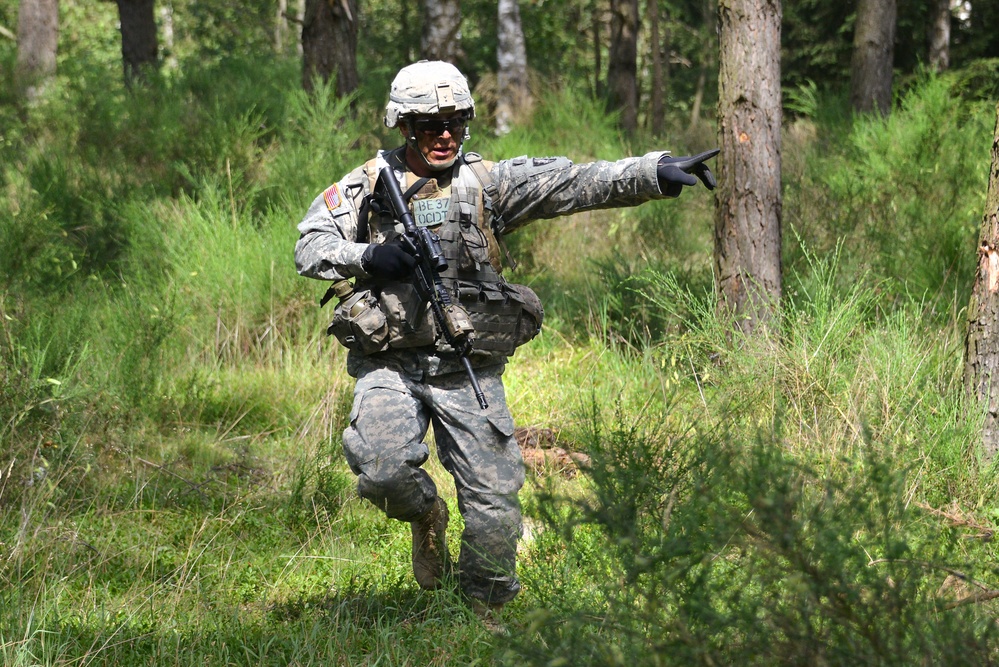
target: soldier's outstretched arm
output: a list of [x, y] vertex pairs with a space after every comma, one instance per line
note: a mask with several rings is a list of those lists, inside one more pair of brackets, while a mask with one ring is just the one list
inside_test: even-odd
[[[667, 151], [656, 151], [641, 157], [630, 157], [615, 161], [598, 161], [576, 165], [565, 157], [549, 158], [520, 157], [497, 162], [490, 173], [496, 185], [498, 196], [495, 205], [505, 224], [503, 230], [508, 232], [532, 220], [550, 218], [593, 209], [634, 206], [651, 200], [677, 196], [660, 177], [660, 165], [663, 159], [671, 159]], [[690, 158], [680, 158], [682, 166], [697, 176], [677, 167], [677, 173], [696, 182], [696, 178], [714, 179], [702, 162], [712, 156], [709, 152]]]

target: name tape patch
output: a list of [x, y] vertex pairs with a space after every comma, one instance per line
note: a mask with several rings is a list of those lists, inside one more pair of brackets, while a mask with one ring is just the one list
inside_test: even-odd
[[440, 197], [429, 199], [415, 199], [411, 201], [414, 219], [417, 225], [421, 227], [433, 227], [444, 223], [448, 218], [450, 198], [446, 197]]

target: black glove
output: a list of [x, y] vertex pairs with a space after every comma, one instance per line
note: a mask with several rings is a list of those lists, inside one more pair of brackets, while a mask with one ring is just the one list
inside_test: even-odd
[[368, 273], [373, 276], [390, 280], [396, 280], [406, 277], [413, 269], [416, 264], [416, 259], [400, 246], [390, 244], [384, 245], [370, 244], [364, 252], [361, 259], [361, 267]]
[[696, 155], [679, 157], [665, 156], [659, 160], [657, 171], [661, 191], [668, 196], [679, 196], [683, 185], [690, 186], [696, 185], [698, 178], [710, 191], [716, 187], [716, 180], [708, 167], [704, 162], [718, 154], [721, 150], [716, 148]]

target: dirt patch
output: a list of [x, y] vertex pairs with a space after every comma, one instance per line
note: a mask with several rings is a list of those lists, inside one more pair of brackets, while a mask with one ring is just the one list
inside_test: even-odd
[[578, 452], [571, 441], [561, 437], [558, 432], [550, 428], [534, 426], [516, 428], [514, 434], [522, 453], [525, 465], [530, 472], [538, 476], [557, 475], [570, 479], [578, 475], [580, 469], [589, 465], [590, 459], [588, 455]]

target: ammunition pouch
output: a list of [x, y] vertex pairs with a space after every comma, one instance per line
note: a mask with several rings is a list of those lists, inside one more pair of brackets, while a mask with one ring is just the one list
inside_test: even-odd
[[369, 354], [387, 349], [389, 330], [386, 318], [373, 295], [369, 290], [354, 291], [348, 281], [340, 281], [332, 289], [337, 289], [341, 299], [334, 310], [332, 322], [327, 329], [327, 334], [335, 336], [340, 343], [349, 349]]
[[504, 282], [484, 283], [456, 280], [452, 291], [456, 300], [467, 312], [475, 331], [473, 349], [477, 351], [499, 353], [509, 356], [520, 346], [532, 340], [540, 331], [543, 319], [543, 309], [539, 298], [529, 287]]
[[408, 282], [394, 282], [381, 287], [378, 299], [378, 305], [387, 321], [388, 329], [387, 348], [398, 349], [432, 346], [437, 338], [437, 333], [430, 305], [419, 294], [415, 286]]

